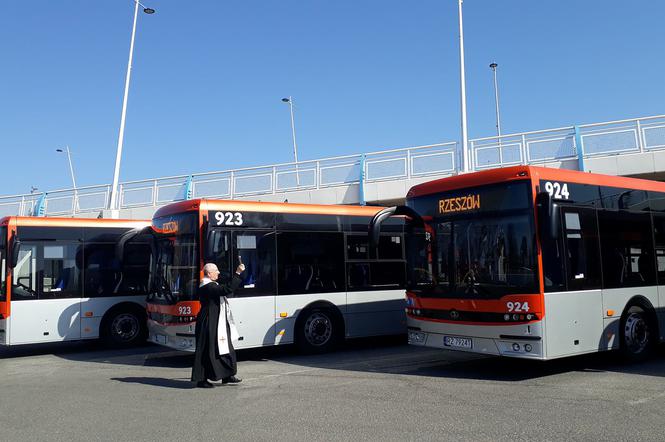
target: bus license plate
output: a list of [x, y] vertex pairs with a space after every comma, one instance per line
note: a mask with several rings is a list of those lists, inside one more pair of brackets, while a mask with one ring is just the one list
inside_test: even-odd
[[451, 336], [444, 336], [444, 346], [449, 347], [461, 348], [470, 349], [472, 348], [472, 338], [467, 338]]

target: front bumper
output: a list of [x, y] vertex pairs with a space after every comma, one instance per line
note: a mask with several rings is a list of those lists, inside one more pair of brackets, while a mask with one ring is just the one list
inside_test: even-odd
[[195, 323], [180, 325], [165, 325], [148, 319], [149, 341], [167, 347], [182, 351], [195, 352], [195, 336], [194, 331]]
[[514, 325], [470, 325], [455, 323], [448, 323], [420, 320], [408, 317], [408, 344], [435, 348], [491, 355], [538, 359], [544, 359], [544, 343], [542, 337], [542, 327], [540, 322]]

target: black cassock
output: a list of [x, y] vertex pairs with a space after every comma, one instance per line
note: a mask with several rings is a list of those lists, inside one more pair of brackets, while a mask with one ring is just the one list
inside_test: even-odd
[[230, 326], [226, 320], [227, 335], [229, 339], [229, 354], [223, 355], [219, 354], [217, 331], [220, 313], [220, 302], [223, 302], [222, 296], [233, 297], [233, 291], [239, 287], [242, 281], [235, 273], [230, 284], [211, 282], [199, 288], [198, 292], [201, 308], [197, 316], [195, 330], [196, 348], [191, 380], [195, 382], [202, 382], [208, 379], [217, 381], [235, 375], [237, 371], [235, 351], [230, 340]]

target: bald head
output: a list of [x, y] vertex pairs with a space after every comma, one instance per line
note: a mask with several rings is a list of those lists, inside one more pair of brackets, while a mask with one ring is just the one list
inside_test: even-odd
[[207, 277], [214, 281], [218, 279], [219, 273], [218, 267], [213, 263], [208, 263], [204, 265], [203, 269], [204, 277]]

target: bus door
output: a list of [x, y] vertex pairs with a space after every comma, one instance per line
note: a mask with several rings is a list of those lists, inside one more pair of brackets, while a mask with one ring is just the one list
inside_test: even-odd
[[0, 345], [7, 345], [7, 317], [9, 313], [9, 303], [7, 297], [7, 286], [6, 282], [7, 266], [7, 232], [6, 227], [0, 227]]
[[222, 278], [233, 273], [241, 261], [245, 266], [245, 271], [241, 274], [242, 282], [232, 298], [228, 300], [240, 337], [235, 348], [275, 345], [275, 232], [271, 230], [244, 230], [221, 231], [215, 241], [217, 245], [215, 253], [219, 257], [217, 264], [222, 273]]
[[10, 344], [49, 342], [80, 339], [80, 272], [76, 264], [76, 251], [78, 245], [56, 241], [26, 241], [20, 243], [16, 265], [12, 273], [10, 331]]
[[564, 248], [564, 263], [567, 291], [545, 296], [546, 309], [548, 357], [552, 357], [590, 351], [597, 351], [600, 344], [597, 337], [602, 336], [603, 326], [602, 301], [600, 274], [600, 261], [597, 219], [595, 209], [583, 207], [561, 206], [561, 229]]

